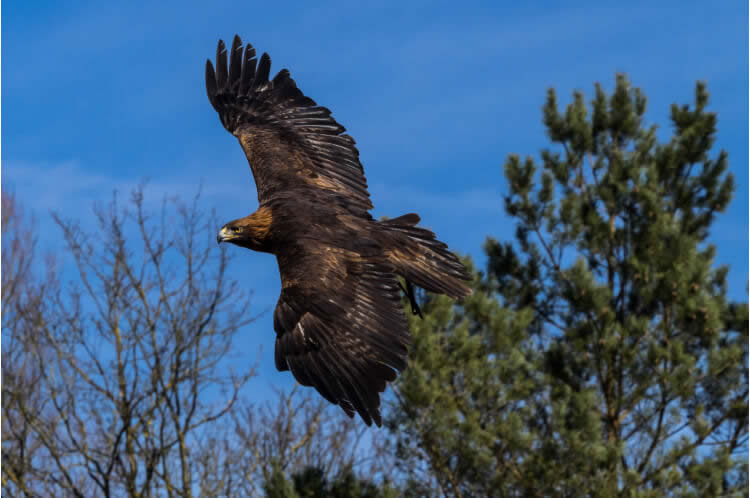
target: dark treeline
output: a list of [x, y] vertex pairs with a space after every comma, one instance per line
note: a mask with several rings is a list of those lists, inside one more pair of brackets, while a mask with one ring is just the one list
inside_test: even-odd
[[384, 429], [374, 430], [328, 406], [314, 391], [298, 387], [262, 405], [248, 400], [255, 375], [250, 361], [241, 372], [226, 367], [237, 360], [232, 340], [253, 318], [247, 290], [231, 277], [229, 254], [215, 243], [216, 221], [201, 211], [198, 200], [148, 209], [140, 189], [125, 203], [114, 201], [95, 210], [97, 225], [92, 233], [59, 215], [54, 218], [77, 273], [74, 284], [61, 279], [59, 262], [36, 246], [33, 222], [13, 194], [2, 192], [2, 493], [8, 496], [267, 496], [271, 497], [522, 496], [746, 496], [748, 485], [748, 305], [727, 298], [727, 267], [715, 265], [710, 226], [732, 199], [734, 187], [725, 151], [713, 151], [718, 116], [709, 111], [706, 86], [697, 83], [693, 104], [671, 106], [672, 137], [659, 143], [655, 127], [643, 122], [647, 98], [620, 75], [610, 96], [597, 84], [589, 102], [578, 92], [563, 111], [551, 89], [542, 112], [550, 144], [536, 159], [509, 155], [504, 164], [506, 212], [517, 228], [514, 241], [486, 240], [487, 268], [474, 271], [474, 294], [458, 305], [446, 297], [420, 294], [424, 320], [408, 313], [413, 341], [409, 365], [386, 396]]

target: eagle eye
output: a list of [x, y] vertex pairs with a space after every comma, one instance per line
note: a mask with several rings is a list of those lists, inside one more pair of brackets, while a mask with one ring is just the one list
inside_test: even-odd
[[234, 226], [230, 228], [233, 233], [238, 233], [240, 232], [240, 228], [237, 226]]

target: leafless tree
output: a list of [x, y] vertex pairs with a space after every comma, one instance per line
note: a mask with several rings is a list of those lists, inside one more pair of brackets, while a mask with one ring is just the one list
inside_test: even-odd
[[[33, 348], [30, 332], [33, 327], [33, 321], [42, 316], [46, 297], [56, 284], [54, 272], [50, 271], [40, 279], [35, 274], [37, 258], [35, 248], [35, 221], [24, 214], [14, 194], [4, 191], [2, 195], [2, 321], [2, 472], [3, 493], [9, 494], [12, 489], [16, 494], [35, 495], [30, 489], [51, 491], [46, 488], [50, 476], [41, 470], [40, 463], [46, 456], [42, 443], [33, 427], [48, 414], [46, 399], [41, 388], [39, 363], [30, 352]], [[23, 415], [30, 412], [36, 414], [32, 421]]]
[[74, 283], [59, 286], [51, 271], [41, 285], [33, 279], [33, 240], [12, 197], [3, 195], [3, 491], [9, 495], [50, 496], [191, 496], [201, 491], [199, 465], [191, 455], [218, 420], [227, 418], [252, 371], [249, 365], [237, 373], [226, 366], [234, 334], [250, 321], [248, 295], [227, 276], [228, 255], [215, 244], [215, 222], [199, 212], [197, 198], [189, 205], [166, 200], [153, 216], [146, 207], [141, 189], [135, 191], [124, 207], [115, 200], [96, 209], [97, 229], [90, 231], [54, 215], [76, 269]]
[[[231, 445], [222, 446], [222, 450], [235, 455], [228, 460], [236, 463], [231, 470], [234, 486], [231, 496], [263, 496], [263, 486], [276, 468], [290, 475], [311, 467], [319, 469], [329, 478], [334, 478], [350, 468], [361, 478], [377, 482], [386, 479], [393, 464], [392, 459], [381, 450], [385, 447], [382, 443], [385, 433], [377, 429], [368, 428], [358, 419], [349, 419], [339, 408], [330, 405], [312, 390], [298, 385], [288, 391], [277, 390], [274, 399], [261, 403], [243, 403], [241, 409], [232, 412], [233, 424], [219, 439], [224, 442], [233, 441]], [[208, 461], [221, 460], [216, 456], [203, 458]], [[215, 444], [212, 451], [217, 451]]]

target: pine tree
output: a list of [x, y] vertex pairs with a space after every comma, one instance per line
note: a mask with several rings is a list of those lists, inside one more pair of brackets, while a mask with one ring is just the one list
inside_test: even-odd
[[[513, 308], [533, 308], [536, 321], [532, 331], [545, 347], [545, 371], [550, 374], [550, 410], [594, 410], [599, 420], [599, 436], [589, 443], [600, 450], [590, 457], [606, 481], [605, 494], [637, 490], [647, 495], [725, 493], [745, 479], [739, 474], [747, 455], [747, 304], [729, 303], [726, 297], [727, 267], [713, 268], [715, 248], [706, 241], [715, 215], [725, 209], [733, 193], [733, 181], [726, 152], [709, 157], [715, 139], [717, 116], [706, 110], [709, 95], [703, 82], [696, 85], [694, 107], [672, 105], [673, 136], [665, 145], [657, 142], [655, 126], [644, 127], [646, 97], [620, 74], [609, 98], [598, 84], [589, 117], [582, 93], [577, 93], [563, 115], [558, 110], [555, 92], [549, 91], [543, 117], [550, 140], [562, 151], [542, 150], [541, 185], [534, 189], [536, 163], [510, 156], [504, 168], [511, 192], [506, 198], [506, 211], [517, 220], [517, 246], [488, 243], [489, 263], [505, 302]], [[554, 434], [550, 457], [566, 458], [578, 443], [578, 430], [569, 431], [565, 424]]]
[[707, 241], [714, 217], [726, 208], [733, 194], [733, 181], [724, 150], [712, 156], [717, 117], [707, 110], [708, 96], [704, 83], [697, 83], [693, 107], [672, 105], [673, 136], [663, 144], [658, 142], [656, 126], [645, 126], [646, 96], [620, 75], [610, 96], [598, 85], [589, 111], [580, 92], [561, 114], [555, 92], [550, 89], [544, 109], [544, 123], [553, 146], [541, 152], [541, 172], [534, 160], [511, 155], [504, 166], [510, 192], [505, 199], [506, 212], [517, 221], [515, 243], [487, 242], [488, 274], [475, 284], [476, 293], [459, 307], [439, 298], [428, 298], [424, 323], [413, 322], [415, 345], [410, 366], [398, 383], [398, 402], [391, 418], [402, 456], [415, 468], [428, 469], [447, 496], [691, 496], [742, 495], [747, 489], [748, 305], [727, 300], [727, 267], [714, 266], [715, 248]]
[[351, 468], [346, 468], [332, 480], [328, 479], [322, 469], [317, 467], [308, 467], [287, 477], [281, 468], [275, 466], [274, 471], [266, 483], [265, 488], [266, 496], [270, 498], [395, 498], [400, 495], [388, 483], [376, 484], [366, 479], [360, 479]]
[[421, 304], [424, 320], [409, 314], [410, 328], [413, 339], [409, 367], [401, 374], [394, 387], [396, 401], [386, 424], [395, 436], [397, 460], [414, 496], [503, 496], [509, 488], [524, 490], [522, 460], [534, 450], [526, 422], [534, 415], [532, 400], [538, 391], [532, 352], [527, 350], [526, 338], [532, 315], [529, 310], [516, 313], [502, 307], [480, 273], [475, 273], [473, 292], [459, 307], [447, 296], [426, 294]]

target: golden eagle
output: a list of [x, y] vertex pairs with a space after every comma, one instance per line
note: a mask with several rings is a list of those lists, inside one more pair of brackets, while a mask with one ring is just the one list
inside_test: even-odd
[[[458, 299], [472, 292], [463, 282], [471, 278], [463, 265], [431, 231], [416, 226], [420, 219], [415, 213], [384, 221], [374, 220], [368, 211], [373, 208], [355, 142], [326, 109], [302, 93], [285, 68], [269, 81], [271, 59], [265, 52], [258, 60], [254, 48], [236, 36], [228, 53], [223, 40], [218, 43], [215, 68], [209, 59], [206, 65], [207, 94], [224, 127], [239, 140], [252, 170], [258, 193], [259, 208], [253, 214], [227, 223], [218, 233], [217, 242], [228, 242], [254, 250], [276, 254], [283, 288], [274, 313], [275, 363], [279, 371], [290, 370], [300, 384], [314, 387], [327, 401], [340, 406], [351, 418], [357, 411], [366, 423], [381, 425], [379, 393], [406, 367], [410, 338], [400, 299], [400, 289], [408, 295], [415, 313], [419, 313], [411, 284]], [[404, 277], [408, 285], [402, 288], [397, 276]]]

